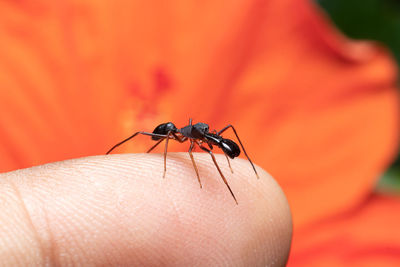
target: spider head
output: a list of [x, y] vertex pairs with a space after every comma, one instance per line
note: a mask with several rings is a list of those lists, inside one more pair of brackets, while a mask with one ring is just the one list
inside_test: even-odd
[[240, 154], [240, 149], [238, 145], [233, 141], [229, 139], [226, 139], [222, 138], [218, 145], [223, 151], [224, 153], [232, 159], [239, 156]]
[[208, 125], [204, 123], [197, 123], [192, 127], [191, 132], [191, 136], [194, 138], [199, 138], [199, 139], [204, 137], [207, 132], [208, 134], [209, 130], [209, 125]]

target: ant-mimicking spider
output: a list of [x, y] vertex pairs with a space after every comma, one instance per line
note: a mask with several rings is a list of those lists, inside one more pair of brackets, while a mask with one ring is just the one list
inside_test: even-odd
[[[168, 142], [170, 138], [182, 143], [188, 140], [190, 141], [190, 146], [188, 151], [201, 188], [202, 186], [198, 170], [192, 153], [195, 143], [203, 150], [210, 154], [213, 161], [220, 175], [230, 192], [237, 205], [238, 203], [235, 196], [222, 172], [219, 167], [213, 153], [212, 154], [213, 145], [218, 146], [224, 153], [228, 162], [229, 167], [232, 173], [233, 173], [228, 157], [232, 159], [239, 156], [240, 152], [239, 146], [233, 141], [222, 137], [221, 134], [225, 131], [230, 128], [232, 129], [244, 153], [251, 165], [257, 177], [259, 177], [255, 167], [245, 150], [243, 145], [234, 127], [230, 124], [226, 126], [221, 130], [217, 132], [216, 129], [209, 133], [209, 126], [204, 123], [200, 123], [192, 124], [192, 119], [189, 119], [189, 125], [179, 129], [171, 122], [164, 123], [157, 126], [152, 133], [139, 131], [122, 141], [113, 146], [106, 154], [108, 154], [116, 148], [139, 134], [151, 136], [152, 140], [159, 141], [149, 149], [147, 153], [151, 152], [156, 147], [163, 141], [166, 140], [164, 152], [164, 167], [163, 178], [165, 178], [166, 170], [166, 162]], [[204, 147], [203, 143], [207, 144], [208, 148]]]

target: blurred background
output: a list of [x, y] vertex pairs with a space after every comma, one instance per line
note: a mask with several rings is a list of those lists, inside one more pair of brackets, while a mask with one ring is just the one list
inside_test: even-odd
[[[383, 44], [390, 49], [399, 66], [400, 64], [400, 1], [394, 0], [318, 0], [317, 2], [325, 11], [340, 30], [350, 38], [362, 40], [374, 40]], [[400, 149], [397, 157], [394, 161], [392, 165], [382, 177], [377, 186], [377, 191], [400, 192]]]
[[[304, 0], [138, 1], [100, 1], [94, 0], [72, 1], [9, 1], [0, 1], [0, 171], [4, 172], [65, 159], [104, 154], [112, 145], [140, 130], [150, 131], [160, 123], [172, 121], [179, 127], [187, 124], [189, 118], [209, 124], [212, 129], [220, 129], [229, 123], [234, 125], [252, 160], [271, 174], [283, 189], [291, 206], [294, 231], [289, 266], [400, 266], [399, 76], [400, 44], [400, 3], [394, 0], [328, 0], [312, 1]], [[153, 143], [143, 136], [118, 148], [115, 153], [145, 152]], [[171, 143], [170, 151], [187, 151], [187, 146]], [[241, 188], [232, 188], [237, 191], [240, 199]], [[228, 131], [224, 137], [234, 138]], [[203, 184], [207, 190], [207, 180]]]

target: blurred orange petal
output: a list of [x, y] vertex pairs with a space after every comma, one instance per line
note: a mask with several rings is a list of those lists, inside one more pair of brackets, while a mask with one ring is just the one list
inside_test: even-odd
[[400, 223], [400, 199], [396, 197], [373, 196], [366, 201], [351, 212], [330, 218], [328, 221], [324, 221], [297, 232], [295, 237], [299, 245], [292, 250], [292, 256], [289, 262], [289, 266], [382, 266], [400, 266], [400, 231], [398, 230]]
[[[219, 129], [229, 123], [235, 125], [248, 151], [255, 162], [270, 172], [281, 184], [292, 207], [295, 231], [322, 219], [357, 208], [371, 192], [377, 179], [389, 163], [397, 146], [399, 127], [399, 101], [395, 86], [397, 68], [386, 50], [374, 43], [350, 41], [337, 32], [310, 0], [236, 1], [87, 1], [5, 1], [0, 2], [0, 77], [0, 172], [68, 158], [103, 153], [116, 142], [139, 130], [151, 131], [159, 122], [173, 121], [179, 126], [186, 124], [189, 117], [210, 124], [211, 128]], [[145, 151], [151, 142], [144, 138], [121, 147], [119, 151]], [[176, 146], [171, 148], [186, 151], [187, 147]]]

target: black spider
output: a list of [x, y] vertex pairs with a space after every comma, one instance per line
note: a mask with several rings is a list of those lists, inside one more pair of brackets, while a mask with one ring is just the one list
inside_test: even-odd
[[[192, 119], [189, 120], [189, 125], [179, 129], [171, 122], [164, 123], [157, 126], [152, 133], [140, 131], [136, 133], [112, 147], [106, 154], [108, 154], [117, 147], [140, 134], [151, 136], [153, 140], [158, 142], [148, 150], [147, 153], [151, 152], [156, 147], [164, 140], [166, 140], [164, 155], [164, 170], [163, 177], [165, 177], [166, 169], [166, 160], [168, 143], [169, 139], [173, 139], [181, 143], [190, 140], [189, 154], [195, 170], [200, 186], [202, 186], [199, 174], [192, 152], [195, 144], [196, 144], [203, 150], [210, 154], [215, 165], [220, 175], [230, 192], [236, 203], [238, 203], [235, 196], [217, 163], [214, 154], [212, 153], [213, 145], [217, 146], [222, 149], [228, 161], [228, 163], [232, 173], [233, 173], [228, 157], [232, 159], [240, 155], [240, 148], [234, 141], [222, 137], [221, 134], [229, 128], [231, 128], [236, 136], [243, 151], [250, 163], [258, 179], [259, 177], [256, 168], [247, 154], [241, 141], [240, 140], [234, 127], [229, 124], [219, 131], [209, 131], [209, 126], [204, 123], [200, 123], [192, 124]], [[203, 145], [203, 144], [207, 144], [208, 148]]]

